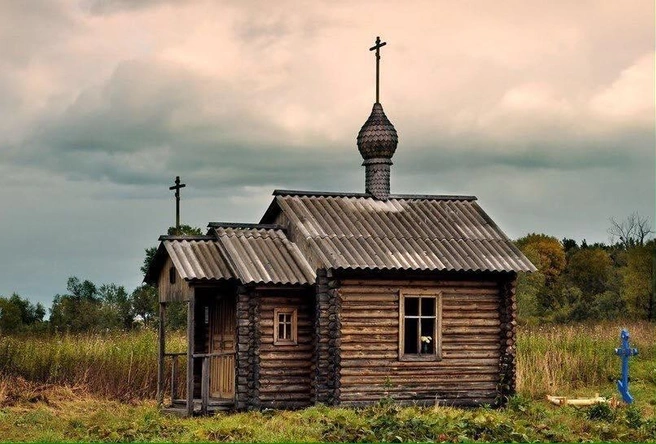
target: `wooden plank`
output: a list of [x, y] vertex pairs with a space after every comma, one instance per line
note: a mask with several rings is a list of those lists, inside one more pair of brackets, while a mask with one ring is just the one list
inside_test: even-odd
[[179, 364], [178, 355], [173, 355], [172, 358], [171, 386], [171, 400], [178, 399], [178, 380]]
[[201, 382], [201, 414], [206, 415], [208, 411], [209, 397], [209, 363], [210, 357], [204, 357], [202, 361]]
[[469, 381], [455, 384], [452, 382], [438, 383], [434, 381], [430, 384], [418, 384], [409, 379], [404, 380], [391, 380], [388, 386], [368, 384], [352, 384], [342, 383], [340, 390], [342, 394], [355, 392], [362, 393], [390, 393], [388, 394], [412, 392], [419, 396], [423, 393], [434, 393], [437, 391], [444, 393], [458, 391], [456, 392], [475, 390], [494, 390], [497, 383], [492, 381], [474, 382]]
[[477, 332], [479, 331], [478, 327], [491, 327], [500, 326], [501, 323], [499, 319], [477, 318], [465, 318], [461, 319], [453, 318], [447, 318], [443, 320], [443, 327], [447, 332], [449, 328], [462, 327], [473, 327]]
[[161, 407], [163, 403], [164, 392], [165, 373], [164, 375], [165, 366], [165, 303], [160, 302], [159, 305], [158, 347], [158, 368], [157, 391], [157, 404]]
[[193, 403], [194, 381], [193, 368], [194, 364], [193, 360], [194, 346], [195, 322], [195, 291], [192, 290], [189, 296], [187, 311], [187, 368], [186, 383], [187, 413], [188, 417], [193, 415]]
[[341, 279], [341, 284], [340, 291], [346, 288], [357, 287], [363, 288], [374, 287], [385, 287], [398, 290], [401, 287], [423, 287], [427, 288], [444, 287], [462, 287], [485, 288], [498, 288], [499, 284], [495, 281], [469, 280], [392, 280], [368, 279], [364, 280], [360, 279]]
[[[493, 366], [470, 368], [459, 368], [456, 370], [447, 366], [439, 368], [432, 368], [428, 367], [420, 369], [422, 377], [429, 377], [450, 378], [457, 379], [461, 377], [476, 376], [491, 375], [498, 380], [498, 366]], [[378, 367], [354, 368], [345, 367], [341, 369], [341, 376], [374, 376], [378, 378], [383, 378], [394, 375], [411, 376], [417, 374], [417, 368], [392, 368], [388, 366]]]
[[458, 367], [484, 368], [487, 366], [493, 366], [498, 367], [498, 359], [489, 359], [485, 358], [479, 359], [470, 358], [466, 359], [449, 358], [448, 360], [436, 361], [402, 361], [367, 359], [350, 359], [342, 358], [341, 363], [342, 368], [353, 367], [377, 367], [386, 366], [392, 368], [414, 367], [418, 369], [429, 367], [435, 367], [440, 366], [454, 368]]

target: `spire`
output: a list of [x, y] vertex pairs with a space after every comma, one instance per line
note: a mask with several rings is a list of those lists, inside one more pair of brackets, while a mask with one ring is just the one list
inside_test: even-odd
[[376, 101], [369, 117], [361, 129], [357, 137], [358, 149], [364, 160], [365, 172], [365, 192], [371, 194], [376, 198], [383, 200], [387, 199], [390, 193], [390, 167], [392, 163], [391, 159], [396, 149], [398, 142], [398, 136], [394, 127], [385, 114], [382, 106], [379, 102], [379, 71], [380, 49], [387, 42], [381, 42], [379, 37], [377, 37], [375, 46], [369, 49], [376, 50]]

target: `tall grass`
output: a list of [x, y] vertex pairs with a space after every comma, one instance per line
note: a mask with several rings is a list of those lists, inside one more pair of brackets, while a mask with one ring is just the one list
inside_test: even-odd
[[[136, 332], [115, 332], [103, 334], [63, 334], [36, 336], [0, 337], [0, 374], [21, 377], [34, 382], [72, 386], [81, 386], [98, 395], [111, 398], [126, 399], [154, 397], [156, 392], [157, 370], [157, 337], [156, 332], [145, 330]], [[167, 351], [184, 351], [184, 337], [179, 334], [168, 334]]]
[[[154, 398], [156, 392], [157, 370], [157, 332], [146, 331], [93, 334], [12, 337], [0, 336], [0, 375], [21, 377], [31, 382], [81, 387], [99, 396], [118, 399]], [[517, 365], [519, 394], [531, 397], [542, 397], [546, 393], [569, 396], [596, 391], [613, 390], [613, 380], [619, 377], [619, 360], [613, 351], [619, 344], [620, 324], [605, 323], [518, 328], [518, 350]], [[631, 360], [631, 379], [655, 382], [656, 325], [643, 322], [628, 325], [633, 345], [639, 348], [640, 354]], [[167, 336], [167, 351], [185, 351], [184, 334], [170, 332]], [[184, 364], [181, 360], [180, 376], [184, 377]]]
[[613, 351], [619, 346], [619, 335], [622, 327], [627, 327], [630, 333], [632, 346], [639, 348], [639, 355], [631, 359], [631, 379], [636, 380], [647, 380], [653, 382], [656, 363], [653, 356], [656, 351], [656, 325], [646, 322], [636, 322], [631, 324], [603, 323], [591, 324], [557, 325], [538, 327], [519, 327], [518, 333], [517, 380], [519, 393], [533, 397], [540, 397], [550, 394], [570, 396], [575, 393], [588, 393], [608, 387], [613, 390], [613, 381], [620, 377], [620, 361]]

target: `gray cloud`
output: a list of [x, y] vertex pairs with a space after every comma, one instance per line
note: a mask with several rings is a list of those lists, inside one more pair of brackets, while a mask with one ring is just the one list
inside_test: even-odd
[[[210, 220], [257, 221], [268, 204], [273, 187], [362, 192], [364, 176], [355, 136], [370, 111], [373, 93], [373, 59], [367, 45], [380, 31], [389, 43], [383, 54], [382, 95], [386, 112], [399, 131], [400, 144], [394, 159], [392, 185], [394, 192], [473, 194], [512, 237], [534, 231], [604, 242], [607, 220], [637, 211], [650, 215], [654, 211], [653, 30], [653, 4], [552, 3], [548, 8], [528, 2], [483, 4], [418, 2], [412, 9], [402, 5], [316, 3], [302, 9], [294, 2], [280, 1], [272, 11], [265, 3], [70, 1], [42, 3], [16, 2], [0, 6], [0, 38], [13, 44], [0, 47], [0, 114], [0, 170], [8, 185], [0, 189], [4, 212], [0, 218], [3, 246], [13, 252], [11, 260], [0, 261], [0, 295], [16, 290], [44, 301], [62, 289], [68, 275], [135, 286], [139, 281], [138, 270], [143, 252], [172, 221], [172, 200], [167, 188], [177, 174], [188, 184], [183, 193], [183, 221], [200, 227]], [[32, 279], [34, 269], [42, 270], [38, 279]]]

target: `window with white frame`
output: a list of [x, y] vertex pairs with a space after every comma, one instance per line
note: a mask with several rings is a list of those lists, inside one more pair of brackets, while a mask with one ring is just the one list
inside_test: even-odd
[[442, 305], [440, 292], [401, 291], [399, 301], [399, 360], [441, 360], [441, 319]]

